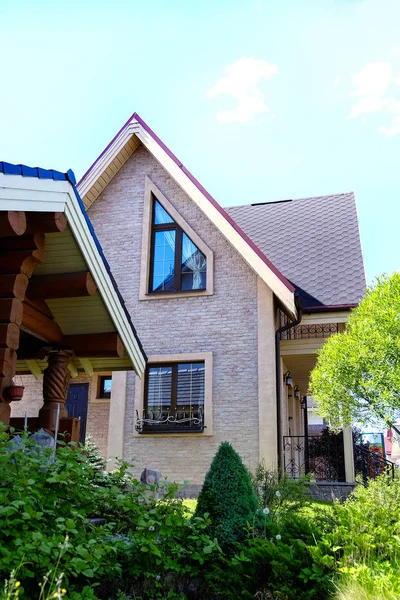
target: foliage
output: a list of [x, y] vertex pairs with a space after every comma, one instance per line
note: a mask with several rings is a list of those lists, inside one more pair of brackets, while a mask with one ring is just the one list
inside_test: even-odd
[[358, 486], [352, 496], [344, 503], [335, 503], [333, 514], [333, 526], [321, 536], [315, 547], [311, 551], [314, 561], [336, 571], [341, 576], [339, 598], [345, 597], [343, 589], [353, 591], [361, 588], [366, 598], [377, 598], [380, 594], [383, 598], [400, 597], [400, 563], [398, 559], [400, 551], [400, 481], [382, 476], [370, 482], [367, 488]]
[[346, 330], [328, 338], [318, 353], [317, 363], [311, 375], [311, 393], [316, 402], [319, 414], [329, 420], [334, 427], [341, 427], [356, 422], [391, 426], [395, 423], [400, 405], [400, 272], [389, 277], [385, 276], [378, 279], [374, 287], [370, 288], [358, 307], [353, 310], [349, 318]]
[[290, 512], [294, 512], [303, 507], [311, 502], [310, 489], [310, 475], [296, 480], [292, 479], [285, 473], [283, 477], [279, 477], [278, 471], [268, 469], [262, 461], [258, 466], [252, 478], [254, 488], [258, 497], [260, 509], [267, 507], [271, 511]]
[[[61, 576], [70, 599], [112, 598], [120, 588], [143, 598], [156, 598], [178, 586], [184, 587], [191, 578], [199, 576], [201, 568], [220, 554], [219, 545], [205, 534], [207, 522], [200, 518], [188, 519], [182, 502], [175, 498], [176, 486], [166, 485], [160, 498], [129, 475], [128, 465], [122, 464], [112, 476], [108, 485], [94, 485], [94, 471], [83, 448], [64, 445], [58, 449], [53, 462], [50, 449], [40, 451], [27, 434], [22, 434], [22, 442], [16, 448], [5, 431], [0, 431], [0, 467], [2, 475], [0, 486], [0, 577], [4, 582], [16, 568], [21, 585], [18, 589], [20, 600], [37, 598], [40, 584], [45, 576], [54, 582]], [[92, 527], [90, 517], [105, 517], [106, 523], [99, 527]]]
[[257, 509], [258, 503], [249, 474], [240, 457], [229, 443], [223, 442], [220, 446], [212, 462], [210, 469], [207, 474], [199, 496], [195, 516], [210, 516], [211, 523], [208, 529], [209, 536], [217, 538], [222, 548], [230, 550], [235, 542], [245, 539], [247, 526], [253, 522]]

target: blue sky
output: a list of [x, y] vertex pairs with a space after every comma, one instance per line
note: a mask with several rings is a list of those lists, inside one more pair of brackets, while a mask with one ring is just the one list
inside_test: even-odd
[[[223, 206], [349, 191], [355, 190], [368, 282], [378, 274], [399, 269], [400, 113], [400, 2], [396, 0], [203, 0], [199, 2], [177, 1], [46, 1], [0, 0], [0, 54], [2, 58], [0, 85], [0, 160], [65, 170], [71, 167], [79, 178], [130, 115], [136, 110]], [[291, 233], [301, 241], [304, 232], [291, 225]]]

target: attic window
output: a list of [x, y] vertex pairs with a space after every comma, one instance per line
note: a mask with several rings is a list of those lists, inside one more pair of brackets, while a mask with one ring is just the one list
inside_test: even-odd
[[207, 260], [205, 256], [163, 207], [153, 195], [150, 278], [149, 287], [150, 293], [161, 293], [195, 291], [204, 291], [206, 287]]

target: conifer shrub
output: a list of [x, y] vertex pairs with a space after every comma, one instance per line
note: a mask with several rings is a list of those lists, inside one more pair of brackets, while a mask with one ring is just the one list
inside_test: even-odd
[[223, 548], [228, 551], [235, 543], [245, 539], [248, 524], [252, 525], [258, 508], [258, 501], [248, 472], [239, 455], [229, 443], [223, 442], [220, 446], [213, 460], [210, 468], [205, 478], [204, 484], [199, 496], [195, 516], [203, 516], [208, 513], [211, 520], [207, 533], [212, 537], [216, 537]]

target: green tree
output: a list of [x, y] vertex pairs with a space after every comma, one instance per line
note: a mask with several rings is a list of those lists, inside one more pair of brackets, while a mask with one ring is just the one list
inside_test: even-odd
[[317, 363], [311, 375], [310, 391], [316, 402], [320, 415], [329, 420], [333, 427], [341, 427], [356, 422], [373, 425], [385, 425], [399, 431], [393, 424], [400, 418], [400, 272], [390, 276], [383, 276], [378, 279], [375, 285], [368, 289], [366, 295], [357, 308], [352, 311], [345, 331], [330, 337], [318, 353]]
[[258, 501], [250, 477], [249, 473], [238, 454], [228, 442], [222, 442], [212, 462], [210, 469], [206, 475], [203, 487], [199, 496], [196, 511], [196, 516], [210, 515], [211, 523], [207, 531], [211, 537], [216, 537], [223, 548], [228, 549], [236, 542], [244, 539], [246, 535], [246, 528], [248, 524], [252, 524], [258, 507]]

